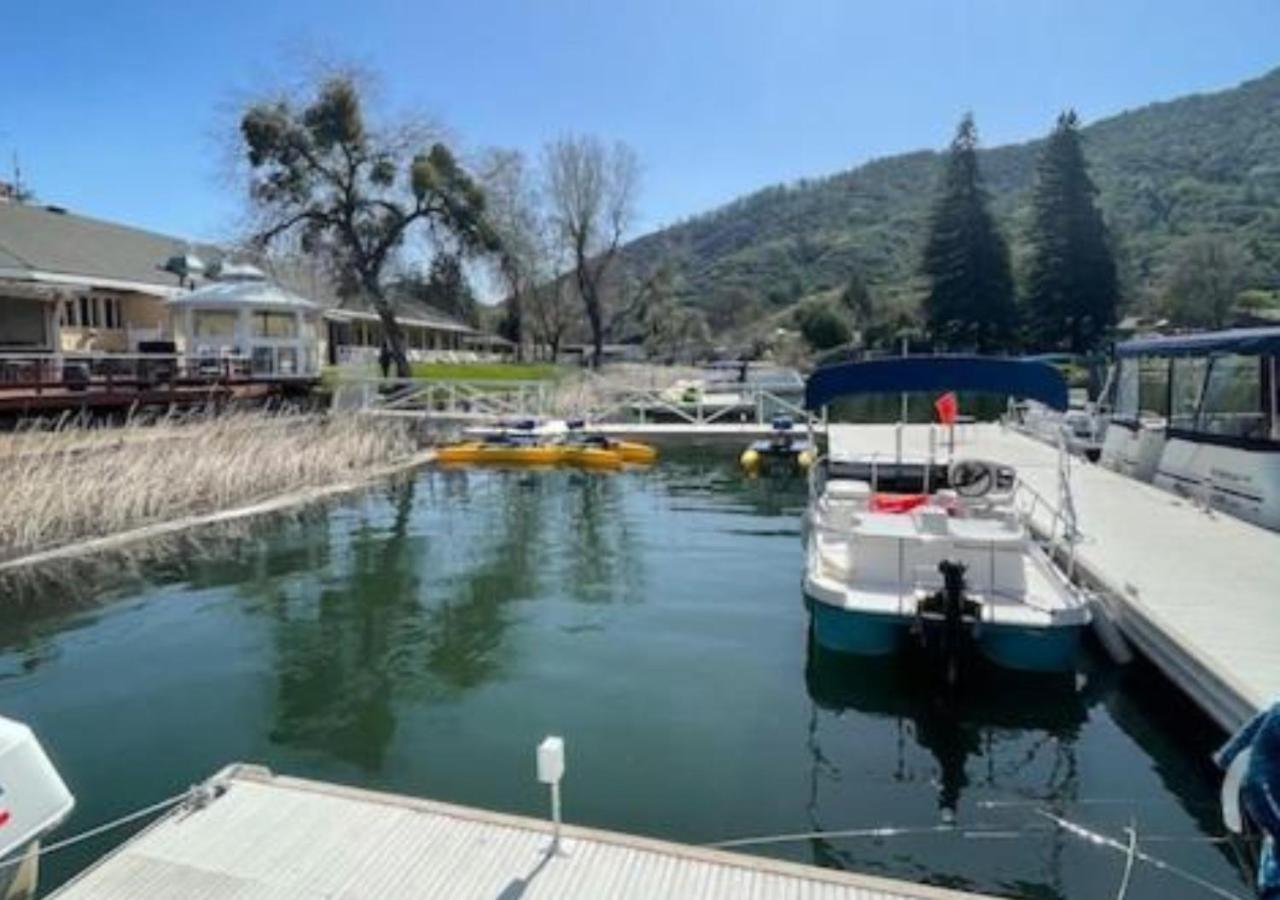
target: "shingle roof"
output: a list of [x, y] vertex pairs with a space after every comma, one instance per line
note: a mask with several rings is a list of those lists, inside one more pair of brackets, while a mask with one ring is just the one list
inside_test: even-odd
[[192, 245], [178, 238], [39, 206], [2, 202], [0, 206], [0, 267], [50, 274], [145, 284], [170, 289], [176, 286], [176, 277], [162, 268], [170, 257], [192, 251], [206, 263], [222, 257], [221, 251], [209, 245]]
[[[40, 206], [0, 202], [0, 269], [137, 283], [167, 289], [177, 288], [177, 276], [161, 268], [172, 257], [193, 252], [207, 265], [226, 256], [223, 250], [209, 244], [193, 244], [179, 238]], [[269, 267], [272, 280], [339, 315], [345, 312], [364, 318], [375, 313], [371, 305], [361, 300], [339, 301], [330, 282], [315, 272], [287, 265]], [[473, 327], [433, 307], [410, 298], [396, 298], [397, 317], [403, 321], [450, 331], [473, 332]]]

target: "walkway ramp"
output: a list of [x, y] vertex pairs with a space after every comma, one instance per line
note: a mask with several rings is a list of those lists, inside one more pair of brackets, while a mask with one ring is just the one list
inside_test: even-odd
[[[1083, 578], [1099, 589], [1125, 635], [1224, 729], [1231, 731], [1280, 697], [1280, 535], [1218, 512], [1206, 512], [1191, 501], [1078, 459], [1072, 461], [1070, 478], [1081, 538], [1076, 547], [1076, 567]], [[991, 423], [957, 427], [955, 456], [989, 459], [1017, 467], [1020, 477], [1041, 496], [1053, 501], [1057, 496], [1058, 450], [1027, 436]], [[829, 425], [830, 455], [851, 458], [874, 454], [884, 460], [893, 460], [897, 439], [895, 425]], [[920, 458], [928, 452], [928, 427], [910, 426], [903, 429], [903, 454]], [[1051, 511], [1041, 505], [1032, 524], [1043, 533], [1050, 529]]]
[[236, 766], [214, 778], [225, 791], [201, 810], [172, 812], [55, 893], [59, 900], [145, 900], [180, 897], [190, 900], [328, 898], [534, 900], [580, 898], [689, 898], [695, 900], [726, 898], [846, 898], [850, 900], [972, 900], [976, 895], [567, 825], [558, 853], [551, 853], [551, 825], [541, 821], [430, 801], [277, 776], [261, 768]]

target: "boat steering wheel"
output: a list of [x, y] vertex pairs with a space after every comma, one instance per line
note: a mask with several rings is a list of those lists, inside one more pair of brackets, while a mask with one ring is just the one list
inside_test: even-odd
[[950, 465], [948, 472], [948, 485], [959, 496], [967, 498], [977, 498], [985, 496], [991, 492], [996, 485], [997, 475], [995, 468], [992, 464], [979, 460], [958, 460]]

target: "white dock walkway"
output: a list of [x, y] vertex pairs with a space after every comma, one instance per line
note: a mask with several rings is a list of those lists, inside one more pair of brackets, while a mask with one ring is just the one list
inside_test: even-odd
[[216, 777], [226, 791], [201, 810], [169, 814], [52, 895], [61, 900], [145, 900], [180, 897], [190, 900], [270, 900], [327, 898], [537, 900], [541, 898], [698, 898], [847, 898], [851, 900], [974, 900], [975, 895], [566, 825], [559, 853], [551, 854], [550, 826], [545, 822], [429, 801], [276, 776], [257, 767], [233, 767]]
[[[1232, 731], [1254, 713], [1280, 698], [1280, 535], [1220, 513], [1207, 513], [1189, 501], [1080, 460], [1072, 460], [1071, 481], [1081, 538], [1075, 550], [1078, 572], [1101, 591], [1126, 636], [1173, 681], [1223, 727]], [[958, 428], [955, 456], [988, 459], [1012, 465], [1035, 491], [1053, 502], [1057, 496], [1057, 450], [999, 425], [975, 425]], [[877, 454], [888, 461], [895, 453], [895, 426], [829, 425], [831, 457]], [[927, 428], [910, 426], [904, 430], [904, 454], [923, 456], [927, 451]], [[1034, 524], [1047, 530], [1049, 516]]]

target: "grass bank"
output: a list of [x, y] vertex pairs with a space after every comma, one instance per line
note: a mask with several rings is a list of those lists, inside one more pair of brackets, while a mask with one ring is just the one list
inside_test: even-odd
[[548, 363], [413, 363], [412, 374], [417, 378], [444, 380], [513, 380], [517, 381], [556, 380], [565, 375], [566, 367]]
[[297, 491], [351, 481], [370, 471], [413, 458], [417, 448], [408, 430], [398, 423], [373, 421], [352, 415], [327, 417], [277, 414], [241, 414], [152, 425], [105, 429], [69, 427], [21, 432], [0, 440], [0, 479], [5, 485], [4, 502], [0, 504], [0, 561], [182, 518], [205, 515], [263, 501]]

